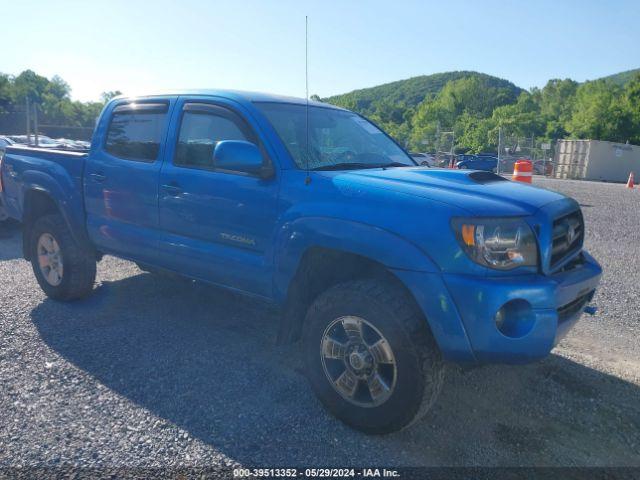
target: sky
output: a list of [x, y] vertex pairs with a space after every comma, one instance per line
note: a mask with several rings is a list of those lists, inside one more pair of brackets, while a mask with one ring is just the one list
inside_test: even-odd
[[551, 78], [569, 78], [582, 81], [640, 67], [640, 0], [573, 0], [469, 1], [370, 0], [227, 1], [201, 0], [166, 1], [104, 0], [74, 1], [1, 0], [0, 72], [16, 75], [28, 68], [48, 77], [59, 75], [72, 86], [72, 98], [83, 101], [98, 100], [103, 91], [120, 90], [127, 94], [186, 88], [225, 88], [260, 91], [305, 97], [305, 14], [309, 17], [309, 93], [324, 97], [414, 76], [454, 70], [475, 70], [507, 79], [524, 88], [541, 87]]

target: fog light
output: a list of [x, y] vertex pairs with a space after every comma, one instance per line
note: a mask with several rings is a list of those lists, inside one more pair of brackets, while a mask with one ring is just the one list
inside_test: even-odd
[[498, 330], [504, 335], [508, 337], [515, 338], [523, 337], [531, 331], [535, 322], [535, 317], [530, 304], [526, 300], [520, 299], [516, 299], [505, 303], [496, 313], [494, 319]]

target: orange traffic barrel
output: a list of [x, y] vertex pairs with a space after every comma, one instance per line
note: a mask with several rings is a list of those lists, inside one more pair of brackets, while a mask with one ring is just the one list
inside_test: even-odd
[[528, 183], [532, 183], [532, 162], [528, 160], [521, 159], [516, 161], [514, 167], [512, 178], [512, 180], [517, 181]]

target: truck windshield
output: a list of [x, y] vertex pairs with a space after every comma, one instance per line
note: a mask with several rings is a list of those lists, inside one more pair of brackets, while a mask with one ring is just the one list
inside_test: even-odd
[[306, 106], [293, 104], [257, 102], [256, 106], [268, 119], [285, 145], [299, 168], [303, 169], [307, 168], [317, 170], [340, 170], [394, 166], [415, 166], [415, 162], [381, 130], [363, 118], [351, 112], [329, 108], [310, 106], [308, 116], [309, 129], [307, 137], [306, 122]]

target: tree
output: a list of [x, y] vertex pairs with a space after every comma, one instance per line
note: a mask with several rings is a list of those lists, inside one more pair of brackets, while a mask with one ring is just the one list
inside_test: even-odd
[[102, 101], [96, 102], [81, 102], [70, 100], [71, 89], [68, 83], [57, 75], [49, 79], [30, 70], [26, 70], [15, 77], [0, 73], [0, 114], [15, 111], [24, 111], [24, 104], [26, 97], [38, 107], [40, 124], [92, 128], [106, 101], [122, 93], [118, 91], [106, 92], [102, 94]]
[[103, 92], [101, 95], [101, 99], [103, 104], [105, 104], [115, 97], [118, 96], [122, 95], [122, 91], [117, 90], [113, 91]]
[[14, 102], [23, 103], [27, 97], [30, 101], [39, 102], [42, 100], [42, 96], [45, 92], [50, 81], [45, 77], [41, 76], [30, 70], [25, 70], [16, 77], [13, 81]]
[[558, 138], [565, 137], [568, 133], [565, 128], [566, 123], [571, 119], [574, 106], [576, 92], [579, 84], [573, 80], [567, 79], [562, 80], [558, 79], [553, 79], [548, 81], [544, 88], [537, 93], [537, 100], [540, 106], [540, 113], [543, 117], [546, 123], [545, 134], [546, 138]]
[[632, 114], [624, 103], [621, 87], [603, 80], [598, 80], [585, 83], [579, 86], [576, 93], [575, 104], [571, 118], [566, 124], [566, 128], [570, 135], [576, 138], [585, 138], [624, 142], [634, 135], [633, 130]]
[[7, 112], [12, 102], [12, 85], [9, 76], [4, 74], [0, 74], [0, 113]]
[[625, 108], [629, 116], [631, 124], [631, 131], [629, 141], [634, 144], [640, 145], [640, 72], [630, 81], [626, 85], [624, 91], [624, 96]]

